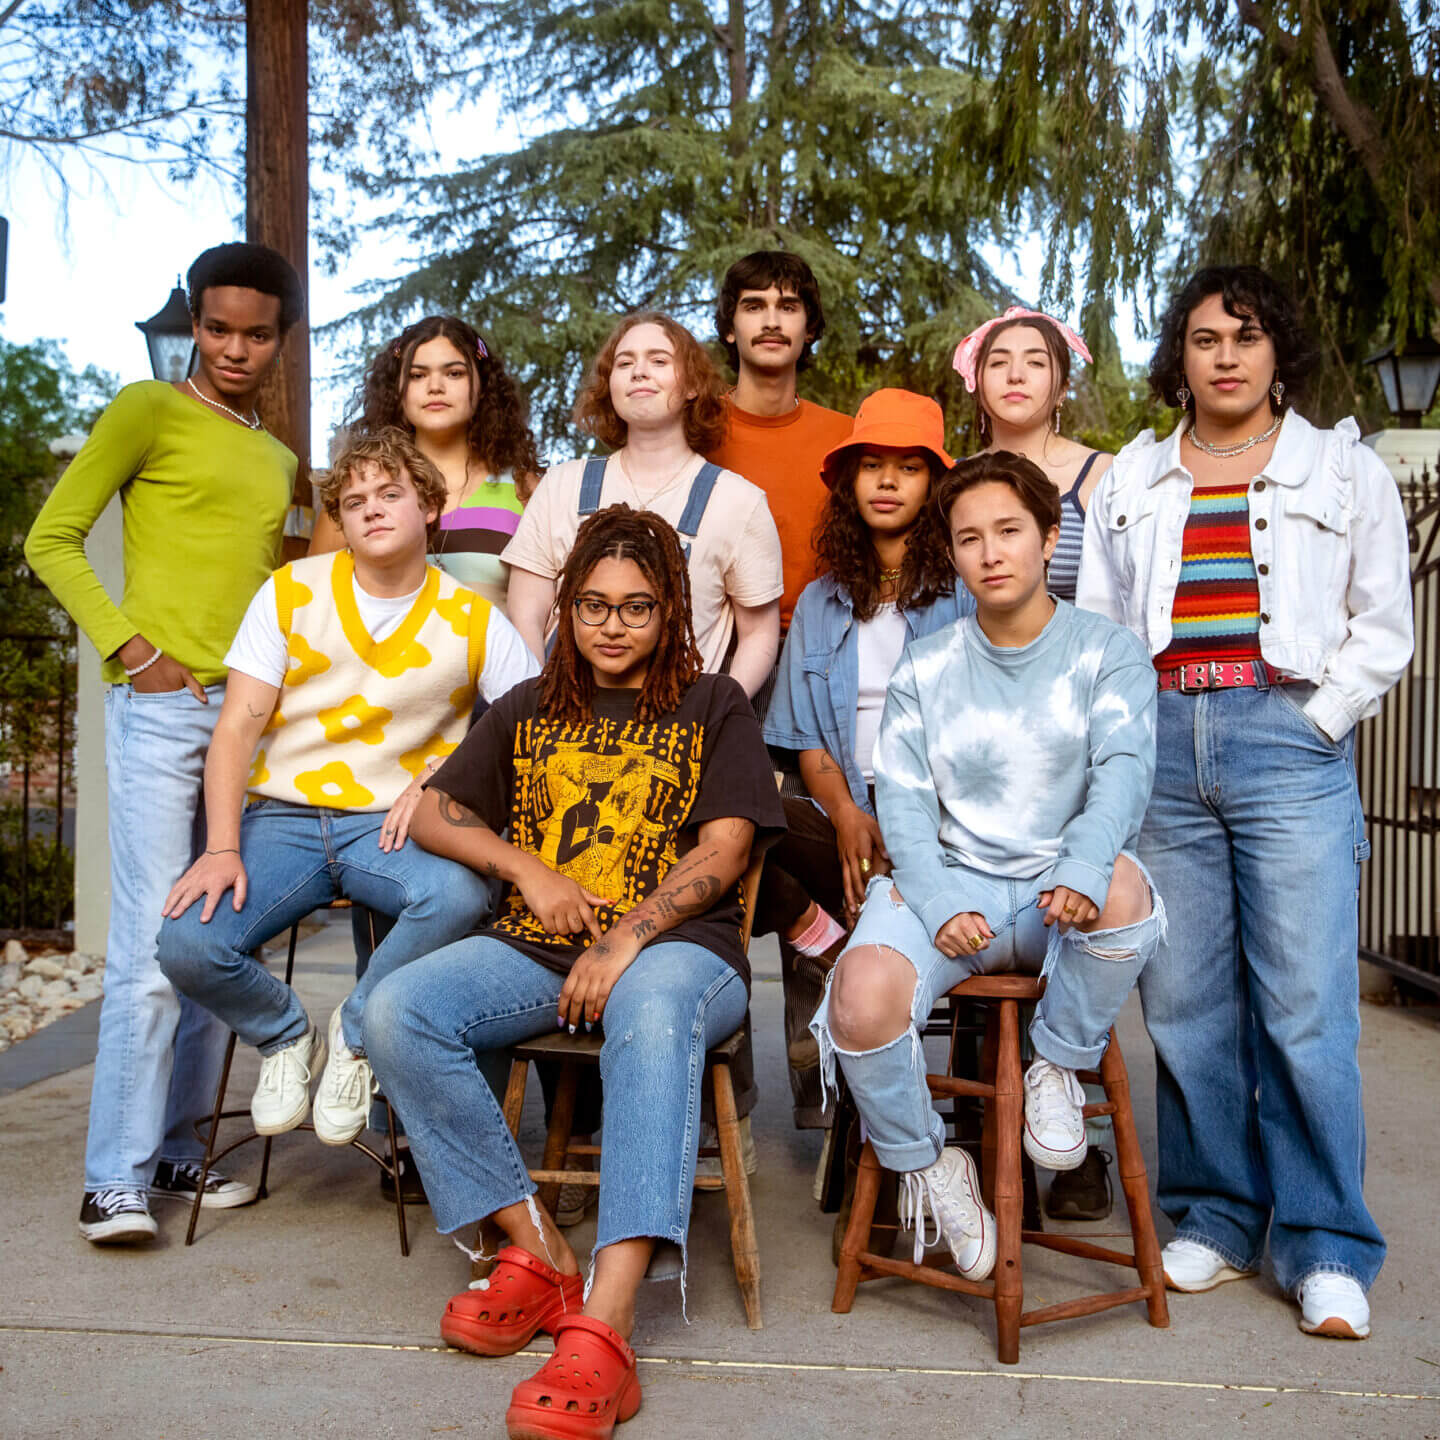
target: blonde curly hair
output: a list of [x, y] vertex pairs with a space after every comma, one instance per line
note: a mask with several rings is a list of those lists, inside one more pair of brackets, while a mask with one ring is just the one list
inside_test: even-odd
[[329, 472], [315, 483], [316, 499], [336, 525], [340, 524], [340, 495], [359, 465], [368, 461], [377, 464], [395, 480], [407, 476], [413, 484], [423, 513], [434, 509], [436, 517], [429, 527], [433, 534], [448, 498], [447, 484], [437, 466], [420, 452], [410, 436], [398, 428], [389, 427], [369, 435], [352, 438], [335, 460]]

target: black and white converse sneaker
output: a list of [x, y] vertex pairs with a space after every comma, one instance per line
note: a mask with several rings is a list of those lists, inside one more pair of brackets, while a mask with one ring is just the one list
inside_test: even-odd
[[79, 1222], [81, 1236], [92, 1243], [134, 1243], [152, 1239], [158, 1234], [158, 1227], [149, 1212], [146, 1191], [140, 1187], [125, 1186], [85, 1192]]
[[[174, 1163], [160, 1160], [150, 1191], [153, 1196], [168, 1197], [192, 1202], [200, 1181], [202, 1166], [199, 1162], [189, 1161]], [[254, 1202], [259, 1194], [255, 1185], [232, 1179], [212, 1169], [207, 1177], [201, 1202], [202, 1208], [234, 1208]]]

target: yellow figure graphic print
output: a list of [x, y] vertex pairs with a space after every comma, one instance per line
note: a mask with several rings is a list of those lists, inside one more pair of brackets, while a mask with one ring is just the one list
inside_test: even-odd
[[[605, 720], [582, 726], [559, 726], [537, 718], [522, 726], [516, 735], [514, 807], [511, 818], [512, 842], [610, 902], [596, 913], [603, 931], [640, 902], [654, 889], [677, 858], [675, 841], [697, 796], [704, 734], [700, 724], [662, 726]], [[534, 943], [572, 946], [577, 938], [549, 936], [530, 912], [518, 890], [512, 889], [496, 928]]]

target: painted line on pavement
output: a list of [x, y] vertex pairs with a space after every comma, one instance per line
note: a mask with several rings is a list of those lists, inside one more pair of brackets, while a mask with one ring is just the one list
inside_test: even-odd
[[[1260, 1394], [1440, 1402], [1440, 1393], [1396, 1392], [1230, 1382], [1087, 1375], [1013, 1370], [983, 1370], [943, 1367], [885, 1366], [779, 1361], [713, 1360], [700, 1358], [638, 1356], [641, 1365], [800, 1373], [828, 1373], [1042, 1381]], [[373, 1350], [419, 1353], [461, 1354], [445, 1345], [273, 1337], [245, 1337], [135, 1329], [101, 1329], [86, 1327], [0, 1325], [0, 1334], [72, 1335], [142, 1338], [215, 1344], [266, 1345], [280, 1347]], [[549, 1359], [551, 1352], [522, 1350], [514, 1353], [519, 1358]]]

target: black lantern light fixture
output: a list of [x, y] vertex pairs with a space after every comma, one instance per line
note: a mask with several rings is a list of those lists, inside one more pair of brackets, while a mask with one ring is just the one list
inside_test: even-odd
[[1387, 406], [1402, 428], [1419, 428], [1421, 420], [1433, 405], [1440, 382], [1440, 343], [1427, 335], [1410, 338], [1401, 355], [1393, 343], [1368, 358], [1365, 363], [1374, 367], [1380, 381]]
[[177, 283], [165, 305], [146, 321], [135, 323], [145, 337], [154, 378], [175, 382], [186, 380], [194, 371], [197, 358], [193, 341], [192, 320], [186, 295], [177, 277]]

